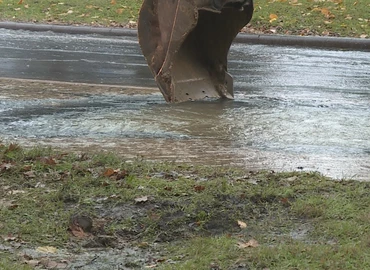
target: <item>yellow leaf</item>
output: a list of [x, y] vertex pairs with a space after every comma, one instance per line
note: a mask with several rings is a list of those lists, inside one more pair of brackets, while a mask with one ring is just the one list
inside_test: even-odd
[[271, 14], [269, 15], [270, 21], [270, 23], [276, 20], [277, 20], [278, 16], [275, 14]]
[[326, 16], [327, 16], [331, 13], [330, 12], [327, 8], [322, 8], [321, 11], [321, 13], [325, 15]]
[[248, 225], [244, 222], [239, 220], [237, 222], [239, 226], [241, 229], [245, 229], [247, 226]]
[[122, 14], [124, 10], [123, 8], [119, 8], [119, 10], [118, 8], [116, 12], [119, 14]]
[[38, 247], [36, 250], [36, 251], [46, 253], [55, 253], [57, 252], [57, 248], [50, 246], [44, 246], [42, 247]]
[[116, 0], [111, 0], [110, 4], [111, 3], [113, 5], [117, 4], [116, 3]]

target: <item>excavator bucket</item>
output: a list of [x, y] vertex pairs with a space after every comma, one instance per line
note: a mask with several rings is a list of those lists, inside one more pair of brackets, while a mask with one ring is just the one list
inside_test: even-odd
[[139, 42], [144, 56], [166, 101], [172, 103], [212, 98], [233, 98], [233, 79], [227, 71], [227, 55], [232, 42], [241, 29], [250, 21], [253, 11], [253, 0], [144, 0], [140, 11], [138, 29]]

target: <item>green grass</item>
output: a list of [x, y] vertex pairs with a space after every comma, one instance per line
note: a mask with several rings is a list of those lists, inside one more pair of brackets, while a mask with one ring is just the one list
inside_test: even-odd
[[71, 24], [83, 24], [92, 25], [115, 26], [125, 26], [131, 21], [136, 22], [138, 11], [142, 2], [141, 0], [132, 0], [102, 1], [98, 0], [84, 1], [73, 0], [63, 1], [56, 1], [42, 0], [34, 1], [24, 0], [22, 4], [18, 4], [18, 1], [2, 0], [4, 1], [0, 1], [0, 10], [2, 10], [0, 17], [1, 20], [6, 20], [32, 22]]
[[[284, 173], [262, 172], [248, 172], [235, 168], [193, 166], [185, 164], [167, 163], [153, 163], [140, 160], [129, 162], [114, 154], [81, 154], [57, 152], [49, 148], [24, 149], [16, 145], [0, 145], [0, 224], [1, 232], [0, 245], [7, 246], [11, 243], [2, 240], [6, 236], [15, 238], [21, 247], [35, 248], [39, 246], [51, 246], [68, 249], [70, 245], [83, 247], [86, 241], [73, 237], [68, 229], [71, 216], [82, 212], [94, 220], [92, 239], [108, 234], [116, 242], [124, 241], [140, 248], [159, 246], [164, 258], [158, 266], [162, 269], [207, 269], [219, 267], [223, 269], [234, 269], [241, 267], [252, 269], [365, 269], [370, 267], [370, 253], [366, 251], [370, 245], [370, 214], [369, 182], [335, 181], [315, 173], [290, 172]], [[2, 251], [0, 258], [1, 269], [21, 269], [22, 264], [14, 260], [16, 255]], [[254, 238], [260, 245], [241, 248], [236, 243], [245, 243]], [[246, 229], [238, 227], [238, 220], [246, 223]], [[144, 201], [137, 202], [138, 197]], [[115, 247], [114, 241], [110, 246]]]
[[[251, 32], [262, 33], [271, 33], [301, 35], [321, 35], [357, 37], [370, 37], [370, 17], [369, 13], [370, 5], [369, 1], [337, 0], [324, 0], [320, 1], [306, 0], [254, 0], [255, 8], [254, 16], [248, 28]], [[26, 22], [34, 22], [64, 24], [81, 24], [101, 26], [126, 26], [135, 27], [138, 17], [138, 12], [143, 0], [131, 0], [101, 1], [97, 0], [85, 1], [70, 0], [66, 1], [56, 1], [40, 0], [36, 1], [24, 0], [22, 4], [18, 4], [18, 1], [0, 0], [0, 20], [6, 20]]]
[[255, 1], [255, 13], [251, 23], [253, 27], [268, 32], [272, 29], [274, 33], [304, 35], [329, 35], [334, 36], [365, 37], [370, 37], [370, 14], [369, 16], [370, 5], [370, 1], [334, 0], [313, 1], [311, 0], [274, 0], [270, 1]]

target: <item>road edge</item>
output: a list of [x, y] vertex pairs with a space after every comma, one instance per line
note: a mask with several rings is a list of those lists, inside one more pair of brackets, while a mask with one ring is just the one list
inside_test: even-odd
[[[234, 41], [235, 43], [254, 44], [268, 45], [287, 46], [294, 46], [316, 48], [325, 48], [350, 50], [370, 51], [370, 39], [360, 38], [334, 37], [312, 36], [273, 35], [263, 34], [255, 34], [239, 33]], [[121, 28], [84, 26], [62, 25], [45, 24], [25, 23], [4, 21], [0, 23], [0, 29], [22, 30], [35, 31], [50, 31], [58, 33], [77, 34], [96, 34], [108, 36], [129, 36], [133, 37], [137, 36], [137, 29]]]

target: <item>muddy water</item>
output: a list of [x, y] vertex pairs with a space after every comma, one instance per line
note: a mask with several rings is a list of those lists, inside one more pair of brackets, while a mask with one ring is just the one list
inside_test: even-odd
[[[297, 170], [316, 171], [337, 178], [352, 178], [370, 181], [370, 53], [306, 49], [235, 44], [230, 53], [229, 69], [235, 80], [235, 100], [187, 103], [175, 105], [165, 104], [155, 86], [139, 50], [136, 40], [132, 38], [113, 38], [86, 36], [76, 36], [4, 31], [0, 43], [0, 54], [3, 63], [0, 69], [0, 77], [67, 81], [75, 84], [33, 82], [21, 80], [0, 79], [0, 127], [2, 139], [34, 144], [44, 144], [81, 149], [100, 149], [118, 152], [130, 158], [141, 156], [151, 159], [183, 161], [215, 165], [239, 165], [249, 169]], [[28, 40], [28, 48], [20, 41], [26, 36]], [[118, 85], [129, 85], [138, 87], [123, 87]]]

